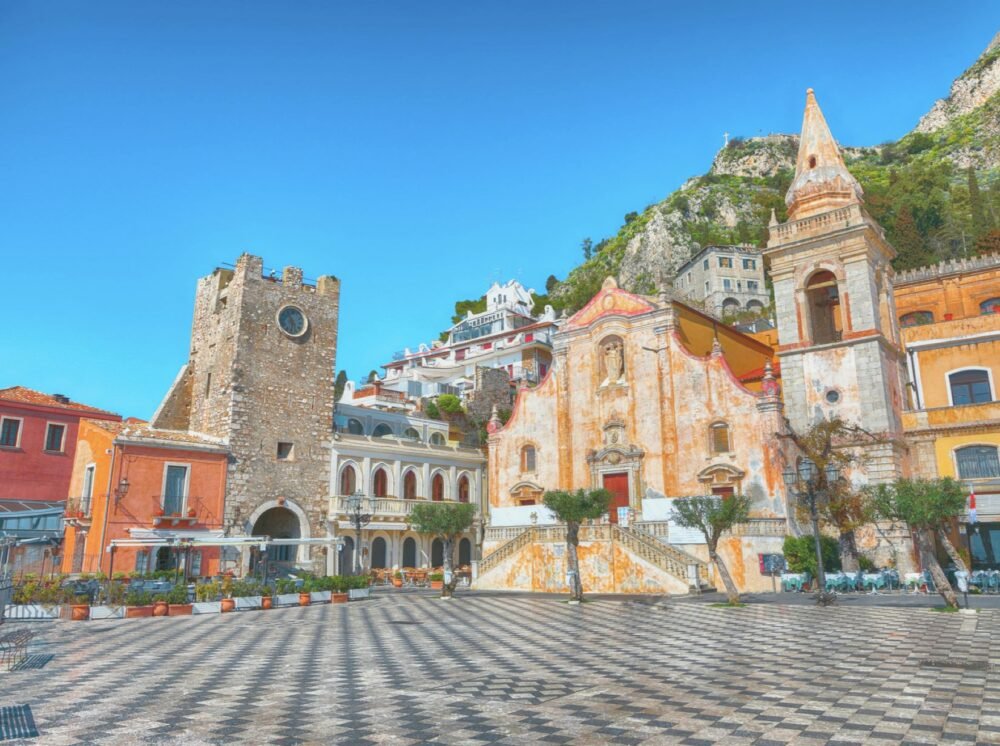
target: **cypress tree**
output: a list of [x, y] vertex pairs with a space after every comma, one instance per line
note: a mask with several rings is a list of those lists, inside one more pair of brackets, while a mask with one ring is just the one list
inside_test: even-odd
[[968, 184], [970, 208], [971, 213], [974, 238], [984, 235], [989, 228], [986, 216], [986, 212], [974, 168], [970, 166], [967, 171], [968, 175]]
[[918, 229], [913, 215], [908, 205], [903, 205], [898, 212], [895, 222], [892, 242], [898, 253], [895, 265], [900, 269], [916, 268], [932, 262], [932, 260], [925, 248], [925, 242]]

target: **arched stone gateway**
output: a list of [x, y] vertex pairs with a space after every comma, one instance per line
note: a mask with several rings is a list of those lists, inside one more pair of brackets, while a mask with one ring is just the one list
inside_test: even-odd
[[[266, 501], [251, 514], [244, 527], [247, 534], [255, 536], [268, 536], [272, 538], [293, 538], [310, 539], [311, 533], [308, 518], [304, 510], [290, 499]], [[269, 561], [282, 563], [290, 567], [297, 565], [309, 568], [312, 563], [309, 545], [301, 544], [275, 547], [268, 547]]]

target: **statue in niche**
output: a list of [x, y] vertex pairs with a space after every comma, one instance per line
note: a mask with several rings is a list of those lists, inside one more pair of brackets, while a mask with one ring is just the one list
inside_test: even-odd
[[611, 383], [616, 382], [621, 379], [623, 372], [623, 353], [621, 343], [617, 341], [612, 341], [604, 346], [604, 360], [606, 376], [606, 382]]

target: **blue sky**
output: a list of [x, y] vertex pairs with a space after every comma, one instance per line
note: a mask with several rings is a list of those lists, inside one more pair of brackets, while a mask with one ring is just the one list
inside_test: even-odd
[[614, 234], [626, 213], [665, 197], [687, 177], [706, 171], [726, 132], [747, 136], [798, 130], [806, 87], [813, 86], [837, 138], [847, 144], [873, 144], [904, 135], [1000, 29], [1000, 4], [976, 2], [856, 4], [752, 3], [555, 2], [153, 2], [71, 2], [0, 3], [0, 239], [7, 318], [0, 328], [0, 387], [20, 384], [132, 415], [149, 417], [186, 357], [195, 279], [246, 250], [261, 255], [267, 266], [301, 265], [308, 277], [335, 273], [343, 282], [338, 364], [356, 379], [400, 349], [433, 339], [448, 324], [454, 300], [481, 295], [493, 280], [515, 277], [540, 289], [549, 273], [561, 277], [580, 260], [580, 240]]

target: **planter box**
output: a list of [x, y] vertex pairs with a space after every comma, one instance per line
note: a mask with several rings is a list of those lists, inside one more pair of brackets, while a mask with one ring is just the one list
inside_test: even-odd
[[358, 600], [362, 600], [370, 598], [371, 588], [360, 588], [358, 589], [349, 589], [348, 594], [350, 601]]
[[8, 620], [50, 620], [59, 619], [61, 614], [61, 607], [57, 605], [32, 604], [18, 605], [11, 604], [6, 606], [4, 617]]
[[441, 590], [443, 587], [443, 581], [430, 581], [429, 585], [432, 590]]
[[275, 606], [286, 606], [290, 605], [295, 606], [299, 605], [299, 593], [292, 593], [290, 594], [280, 594], [273, 597]]
[[220, 613], [221, 609], [221, 601], [214, 601], [212, 602], [197, 602], [192, 605], [192, 613], [196, 615], [203, 614]]
[[153, 608], [152, 604], [147, 606], [127, 606], [125, 612], [125, 618], [136, 618], [153, 617]]
[[331, 600], [331, 591], [321, 591], [317, 592], [310, 592], [310, 601], [312, 604], [319, 603], [329, 603]]
[[249, 597], [237, 597], [233, 599], [236, 603], [235, 610], [242, 610], [257, 609], [261, 608], [262, 604], [261, 596], [253, 596]]
[[331, 593], [331, 602], [335, 604], [342, 603], [346, 603], [348, 600], [348, 593]]
[[168, 605], [168, 615], [171, 616], [192, 615], [193, 609], [193, 604], [171, 604]]
[[92, 606], [90, 614], [92, 620], [111, 619], [120, 619], [125, 617], [125, 606], [116, 606], [102, 605], [100, 606]]
[[70, 606], [71, 612], [71, 621], [85, 621], [90, 619], [90, 606], [87, 604], [74, 604]]

